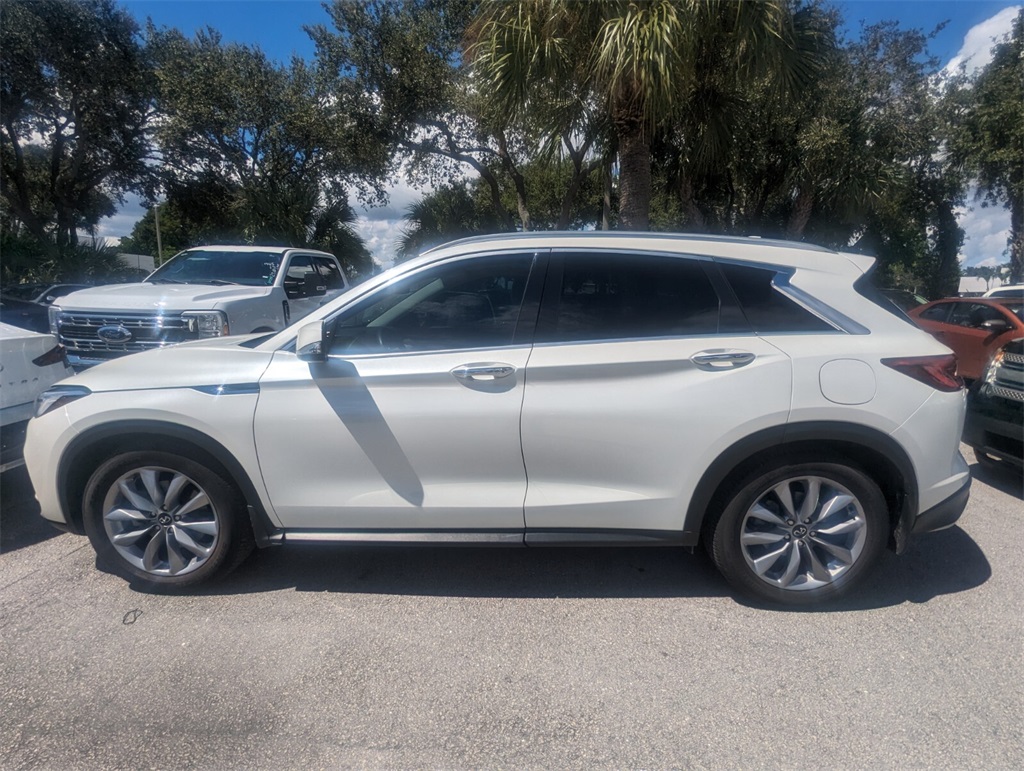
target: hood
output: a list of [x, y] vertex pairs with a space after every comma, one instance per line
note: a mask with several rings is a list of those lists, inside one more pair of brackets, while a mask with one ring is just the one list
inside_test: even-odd
[[216, 286], [205, 284], [168, 284], [137, 283], [110, 285], [80, 290], [59, 298], [55, 303], [62, 309], [80, 311], [134, 311], [160, 313], [169, 311], [176, 312], [191, 310], [215, 309], [223, 302], [265, 297], [272, 291], [272, 287], [232, 286]]
[[241, 336], [194, 341], [164, 348], [128, 355], [100, 364], [64, 381], [64, 384], [85, 386], [94, 392], [245, 385], [257, 384], [274, 354], [272, 350], [257, 350], [240, 345], [245, 341], [264, 335]]

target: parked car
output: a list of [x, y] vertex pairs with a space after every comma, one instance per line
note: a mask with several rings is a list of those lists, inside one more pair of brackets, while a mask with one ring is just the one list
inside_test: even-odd
[[1005, 463], [1024, 468], [1024, 339], [1016, 339], [1002, 347], [996, 354], [981, 377], [971, 387], [968, 394], [966, 419], [963, 441], [972, 447], [978, 462], [987, 467], [995, 467]]
[[79, 369], [131, 353], [163, 347], [190, 340], [249, 333], [278, 331], [340, 294], [349, 286], [336, 256], [311, 250], [276, 247], [208, 246], [182, 251], [139, 283], [104, 286], [74, 292], [50, 308], [50, 329], [66, 348], [72, 365]]
[[36, 303], [47, 306], [52, 304], [56, 300], [64, 295], [77, 290], [89, 288], [89, 284], [75, 283], [57, 283], [36, 282], [7, 285], [3, 289], [3, 295], [18, 300]]
[[0, 322], [27, 330], [43, 333], [49, 333], [48, 310], [46, 306], [32, 302], [19, 300], [8, 297], [0, 297]]
[[928, 302], [927, 300], [919, 295], [908, 290], [889, 288], [883, 288], [879, 291], [899, 308], [905, 312]]
[[255, 544], [380, 543], [516, 545], [705, 545], [721, 571], [740, 591], [758, 600], [798, 605], [828, 600], [851, 590], [868, 575], [887, 544], [902, 552], [911, 535], [952, 526], [966, 505], [971, 475], [959, 449], [965, 398], [953, 355], [878, 295], [865, 275], [874, 260], [799, 244], [749, 239], [601, 233], [533, 233], [471, 238], [427, 252], [358, 286], [275, 336], [196, 341], [111, 362], [55, 386], [42, 395], [29, 431], [26, 459], [44, 517], [73, 532], [87, 534], [101, 560], [147, 588], [197, 584], [235, 566]]
[[979, 377], [997, 350], [1014, 338], [1024, 335], [1024, 301], [1000, 298], [946, 298], [912, 309], [908, 313], [916, 323], [954, 351], [958, 360], [958, 374], [971, 382]]
[[1005, 285], [991, 289], [984, 293], [983, 297], [1002, 298], [1014, 298], [1020, 300], [1024, 300], [1024, 285]]
[[54, 338], [48, 334], [40, 334], [0, 321], [0, 472], [21, 465], [21, 455], [27, 424], [33, 413], [35, 398], [50, 386], [70, 374]]

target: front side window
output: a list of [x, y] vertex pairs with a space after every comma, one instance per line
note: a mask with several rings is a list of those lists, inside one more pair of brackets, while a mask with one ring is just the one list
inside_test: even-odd
[[343, 277], [337, 263], [334, 261], [324, 257], [313, 257], [313, 260], [319, 272], [328, 291], [343, 289], [345, 285]]
[[379, 353], [383, 352], [444, 350], [508, 346], [512, 343], [533, 261], [533, 254], [514, 254], [466, 259], [423, 270], [372, 293], [335, 319], [330, 350], [334, 354]]
[[561, 280], [554, 297], [549, 302], [546, 289], [539, 341], [564, 342], [685, 336], [717, 333], [719, 329], [719, 298], [699, 261], [672, 256], [615, 253], [607, 254], [581, 254], [565, 254]]

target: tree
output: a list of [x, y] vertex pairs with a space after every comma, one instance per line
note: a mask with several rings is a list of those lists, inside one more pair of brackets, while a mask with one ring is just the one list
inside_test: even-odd
[[[651, 194], [651, 144], [660, 132], [666, 131], [683, 114], [681, 109], [701, 85], [701, 56], [710, 51], [725, 51], [731, 76], [749, 79], [757, 74], [774, 75], [780, 84], [793, 85], [813, 64], [813, 46], [799, 35], [790, 4], [781, 0], [733, 4], [716, 0], [653, 0], [644, 3], [609, 1], [581, 3], [570, 0], [524, 0], [486, 5], [474, 29], [470, 53], [480, 77], [478, 87], [509, 115], [521, 115], [532, 109], [539, 93], [558, 89], [557, 83], [575, 83], [580, 108], [591, 103], [608, 119], [618, 152], [620, 217], [623, 228], [648, 229]], [[566, 125], [545, 126], [551, 137], [563, 134]]]
[[984, 205], [1004, 206], [1010, 213], [1009, 253], [1010, 257], [1011, 281], [1018, 283], [1024, 280], [1024, 96], [1021, 91], [1024, 80], [1024, 9], [1015, 18], [1010, 38], [994, 47], [992, 60], [973, 81], [962, 88], [960, 94], [963, 106], [960, 129], [952, 139], [953, 152], [977, 181], [979, 193]]
[[152, 71], [133, 18], [110, 0], [6, 0], [0, 7], [0, 100], [4, 104], [0, 134], [0, 191], [8, 225], [24, 229], [52, 252], [60, 253], [76, 246], [78, 229], [93, 229], [101, 218], [112, 214], [127, 191], [144, 191], [150, 178], [147, 160], [153, 89]]
[[176, 30], [148, 28], [148, 36], [157, 66], [162, 119], [156, 133], [162, 156], [169, 200], [183, 205], [191, 195], [189, 189], [222, 195], [226, 204], [219, 223], [206, 222], [192, 213], [182, 221], [205, 225], [187, 239], [193, 241], [203, 233], [220, 241], [226, 234], [246, 242], [332, 248], [352, 274], [367, 272], [369, 256], [352, 227], [354, 215], [348, 203], [349, 186], [376, 177], [383, 160], [380, 147], [360, 136], [346, 116], [346, 105], [333, 97], [305, 64], [296, 59], [288, 67], [272, 64], [258, 48], [235, 44], [224, 45], [215, 30], [203, 31], [190, 40]]

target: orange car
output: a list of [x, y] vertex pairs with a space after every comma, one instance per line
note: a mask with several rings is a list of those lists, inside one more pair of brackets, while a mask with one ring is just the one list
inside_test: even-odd
[[971, 381], [979, 377], [996, 351], [1013, 339], [1024, 336], [1024, 300], [1010, 298], [946, 298], [922, 305], [906, 312], [918, 325], [954, 351], [958, 359], [958, 375]]

